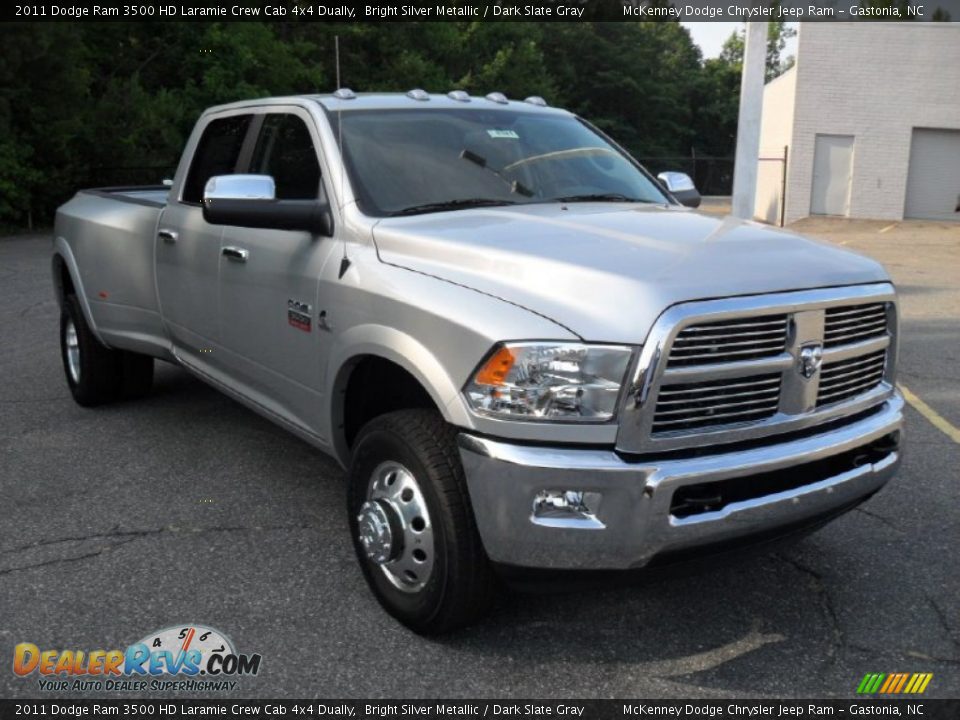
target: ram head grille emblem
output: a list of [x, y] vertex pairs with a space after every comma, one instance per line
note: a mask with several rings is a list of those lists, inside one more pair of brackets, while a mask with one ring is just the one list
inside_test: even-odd
[[818, 344], [813, 344], [802, 347], [799, 354], [798, 361], [798, 369], [805, 379], [811, 379], [819, 370], [822, 364], [823, 354], [822, 346]]

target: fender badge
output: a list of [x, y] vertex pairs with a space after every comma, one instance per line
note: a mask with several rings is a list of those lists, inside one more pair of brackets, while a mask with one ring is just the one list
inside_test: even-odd
[[293, 327], [304, 332], [311, 332], [312, 323], [311, 316], [311, 309], [309, 304], [304, 303], [288, 298], [287, 309], [288, 324]]

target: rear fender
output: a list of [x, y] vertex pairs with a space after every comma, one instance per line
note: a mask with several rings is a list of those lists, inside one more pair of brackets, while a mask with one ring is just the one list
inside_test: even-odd
[[101, 343], [108, 346], [101, 335], [92, 314], [75, 257], [66, 239], [62, 237], [56, 237], [54, 241], [54, 251], [51, 263], [51, 269], [56, 297], [58, 304], [62, 311], [65, 301], [65, 291], [62, 281], [62, 270], [64, 266], [69, 275], [85, 319], [90, 330]]

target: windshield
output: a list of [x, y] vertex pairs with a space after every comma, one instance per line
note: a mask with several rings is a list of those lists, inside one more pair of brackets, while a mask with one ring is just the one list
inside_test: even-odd
[[346, 168], [362, 209], [369, 215], [384, 216], [488, 206], [553, 202], [599, 201], [670, 202], [655, 182], [619, 150], [576, 117], [500, 109], [351, 110], [342, 113], [342, 138]]

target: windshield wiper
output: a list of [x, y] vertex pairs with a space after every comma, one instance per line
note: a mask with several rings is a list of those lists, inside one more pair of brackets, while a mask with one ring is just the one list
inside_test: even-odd
[[549, 201], [556, 202], [590, 202], [594, 201], [599, 202], [613, 201], [618, 202], [651, 203], [656, 203], [656, 201], [646, 199], [629, 197], [620, 193], [596, 193], [594, 194], [588, 194], [576, 195], [553, 198]]
[[460, 158], [468, 161], [492, 173], [507, 184], [510, 188], [512, 193], [520, 194], [526, 197], [532, 197], [535, 193], [518, 180], [511, 180], [504, 176], [503, 172], [495, 169], [489, 166], [486, 158], [465, 148], [460, 154]]
[[396, 216], [444, 211], [449, 210], [516, 205], [516, 202], [504, 199], [482, 198], [468, 198], [421, 204], [408, 207], [389, 213], [391, 217]]

